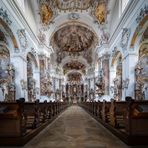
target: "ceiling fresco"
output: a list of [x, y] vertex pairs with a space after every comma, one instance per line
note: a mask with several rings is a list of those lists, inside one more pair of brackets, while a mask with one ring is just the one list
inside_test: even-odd
[[[104, 34], [108, 31], [104, 32], [104, 27], [107, 23], [107, 16], [109, 11], [108, 8], [109, 0], [38, 0], [39, 12], [41, 23], [40, 27], [44, 32], [39, 34], [39, 39], [43, 44], [47, 41], [52, 48], [54, 52], [52, 52], [51, 57], [53, 64], [62, 69], [63, 73], [67, 77], [69, 81], [80, 81], [82, 78], [81, 74], [85, 74], [88, 73], [88, 68], [93, 66], [95, 50], [98, 45], [107, 41], [108, 41], [108, 37], [104, 38]], [[90, 25], [91, 24], [98, 25], [98, 33], [94, 26]], [[74, 69], [77, 72], [71, 73]], [[86, 19], [81, 17], [86, 16]], [[56, 22], [59, 20], [59, 23]], [[46, 36], [43, 34], [44, 33], [46, 34]], [[70, 59], [67, 61], [65, 60]], [[88, 21], [93, 21], [90, 23], [91, 22]], [[63, 65], [64, 62], [64, 67]]]
[[94, 36], [93, 32], [92, 32], [88, 29], [85, 27], [77, 25], [68, 25], [70, 26], [66, 26], [58, 30], [54, 35], [54, 39], [55, 45], [57, 45], [58, 48], [64, 50], [62, 51], [73, 52], [79, 52], [89, 49], [94, 42]]
[[81, 70], [84, 74], [85, 72], [85, 67], [86, 69], [85, 65], [77, 61], [72, 61], [68, 63], [66, 63], [63, 67], [64, 73], [65, 75], [68, 71], [73, 70]]
[[51, 44], [54, 50], [55, 49], [56, 49], [57, 61], [57, 63], [61, 63], [64, 58], [68, 56], [74, 57], [78, 57], [80, 56], [86, 59], [89, 64], [91, 64], [92, 60], [92, 48], [93, 50], [96, 46], [98, 42], [98, 40], [95, 34], [91, 30], [86, 27], [82, 26], [78, 24], [70, 24], [68, 25], [63, 27], [56, 31], [53, 36], [51, 40]]
[[83, 10], [89, 11], [91, 16], [95, 19], [95, 21], [99, 23], [101, 25], [105, 23], [107, 18], [107, 15], [109, 11], [107, 9], [108, 0], [39, 0], [40, 13], [39, 13], [41, 17], [41, 20], [44, 25], [47, 25], [51, 23], [55, 17], [56, 17], [61, 13], [58, 13], [62, 11], [66, 13], [67, 12], [78, 12], [80, 9], [80, 13], [83, 13]]
[[48, 5], [49, 4], [43, 3], [40, 5], [40, 13], [42, 22], [44, 25], [48, 25], [51, 20], [52, 20], [53, 15], [53, 11], [52, 10]]
[[101, 1], [103, 2], [98, 3], [97, 7], [96, 7], [94, 12], [93, 10], [93, 15], [95, 16], [99, 23], [100, 24], [104, 24], [106, 21], [107, 14], [108, 10], [107, 12], [107, 6], [105, 1]]
[[90, 3], [94, 0], [56, 0], [56, 2], [58, 9], [63, 10], [73, 10], [71, 9], [78, 10], [85, 10], [89, 8], [90, 6], [91, 8], [92, 3]]

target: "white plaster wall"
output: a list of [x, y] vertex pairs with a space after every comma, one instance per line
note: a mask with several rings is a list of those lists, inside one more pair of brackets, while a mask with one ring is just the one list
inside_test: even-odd
[[110, 32], [111, 37], [114, 32], [119, 22], [120, 17], [119, 12], [120, 8], [119, 7], [119, 1], [121, 0], [116, 0], [115, 5], [113, 9], [113, 13], [111, 19], [111, 23], [109, 31], [110, 31]]
[[22, 97], [24, 97], [26, 101], [28, 101], [28, 97], [27, 92], [26, 90], [22, 90], [22, 88], [20, 82], [22, 80], [26, 81], [27, 83], [27, 63], [25, 59], [24, 60], [21, 56], [17, 56], [12, 58], [11, 57], [11, 61], [15, 68], [15, 75], [16, 91], [16, 99], [18, 99]]

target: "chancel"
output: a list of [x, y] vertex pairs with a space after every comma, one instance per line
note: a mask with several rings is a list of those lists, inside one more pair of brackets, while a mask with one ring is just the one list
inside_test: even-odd
[[0, 147], [10, 146], [29, 148], [77, 148], [127, 148], [131, 147], [140, 148], [144, 148], [148, 147], [148, 0], [0, 0]]

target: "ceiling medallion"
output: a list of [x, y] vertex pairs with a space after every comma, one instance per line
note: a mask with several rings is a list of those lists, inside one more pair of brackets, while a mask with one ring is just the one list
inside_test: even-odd
[[46, 40], [46, 36], [44, 32], [43, 34], [43, 31], [39, 30], [38, 38], [40, 42], [41, 45], [45, 44]]
[[73, 20], [74, 21], [79, 19], [80, 18], [79, 14], [75, 13], [72, 13], [68, 15], [68, 19], [71, 20]]

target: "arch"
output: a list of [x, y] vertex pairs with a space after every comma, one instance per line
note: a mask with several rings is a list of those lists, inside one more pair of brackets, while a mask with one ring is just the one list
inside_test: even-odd
[[77, 57], [78, 58], [73, 58], [73, 59], [69, 56], [66, 56], [62, 61], [60, 65], [61, 65], [62, 68], [65, 64], [70, 62], [71, 60], [76, 60], [83, 64], [87, 67], [89, 66], [86, 60], [86, 59], [81, 56]]
[[[134, 48], [135, 45], [137, 40], [138, 40], [138, 38], [140, 38], [140, 40], [144, 32], [145, 29], [146, 31], [145, 26], [147, 29], [148, 24], [147, 26], [148, 22], [148, 15], [146, 15], [139, 24], [136, 28], [134, 33], [132, 39], [131, 38], [130, 48]], [[140, 37], [139, 37], [139, 33], [140, 33]]]
[[53, 40], [52, 42], [54, 34], [61, 29], [67, 26], [72, 25], [78, 25], [84, 27], [88, 29], [93, 33], [97, 40], [98, 43], [99, 39], [97, 33], [93, 30], [91, 26], [89, 26], [82, 22], [72, 21], [68, 21], [62, 24], [56, 28], [54, 30], [51, 35], [49, 39], [49, 45], [52, 45]]
[[83, 78], [84, 75], [81, 71], [77, 70], [70, 70], [70, 71], [66, 73], [65, 77], [67, 77], [69, 74], [74, 73], [80, 73], [82, 76]]
[[0, 19], [0, 25], [2, 25], [2, 26], [7, 33], [8, 33], [10, 38], [11, 38], [13, 45], [13, 46], [16, 50], [18, 47], [17, 41], [11, 29], [2, 19], [1, 17]]

